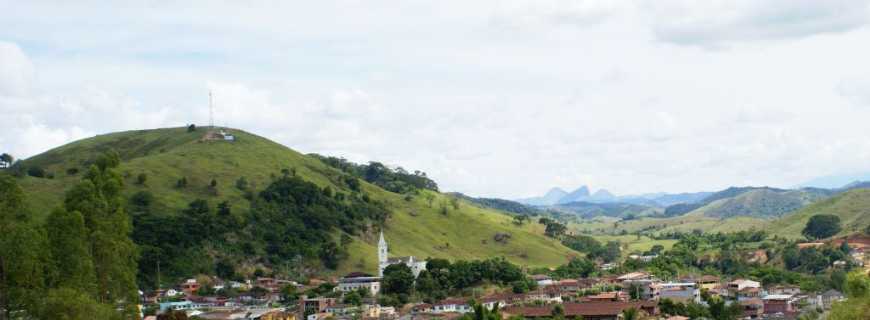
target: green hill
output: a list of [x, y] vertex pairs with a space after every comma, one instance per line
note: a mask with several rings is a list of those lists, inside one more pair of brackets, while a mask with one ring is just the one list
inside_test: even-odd
[[840, 217], [843, 229], [839, 235], [844, 235], [864, 230], [870, 223], [870, 189], [855, 189], [815, 203], [805, 207], [797, 212], [787, 215], [770, 224], [770, 230], [774, 234], [791, 238], [802, 238], [801, 232], [811, 216], [819, 214], [831, 214]]
[[796, 210], [816, 201], [826, 198], [830, 194], [823, 192], [818, 192], [803, 190], [782, 190], [767, 188], [759, 188], [740, 193], [732, 197], [723, 198], [713, 201], [708, 204], [693, 211], [701, 213], [708, 217], [723, 218], [738, 216], [744, 216], [764, 218], [775, 218]]
[[[251, 209], [251, 195], [236, 186], [238, 180], [243, 177], [250, 189], [260, 191], [282, 174], [281, 170], [292, 170], [297, 176], [322, 188], [328, 187], [338, 193], [353, 193], [343, 181], [349, 174], [325, 164], [315, 156], [305, 155], [261, 137], [238, 130], [230, 130], [236, 141], [202, 141], [205, 129], [188, 132], [185, 127], [112, 133], [78, 141], [51, 150], [23, 161], [22, 166], [43, 168], [48, 178], [23, 177], [18, 180], [26, 192], [31, 210], [39, 219], [61, 203], [64, 191], [78, 181], [98, 154], [110, 150], [118, 151], [121, 159], [119, 171], [124, 176], [126, 197], [131, 197], [139, 191], [149, 191], [153, 196], [151, 211], [176, 216], [194, 200], [205, 199], [213, 208], [223, 200], [231, 204], [233, 216], [245, 216]], [[554, 266], [565, 262], [575, 252], [544, 236], [542, 226], [535, 224], [517, 226], [511, 223], [511, 217], [502, 212], [474, 205], [462, 200], [451, 202], [451, 196], [428, 190], [409, 195], [394, 193], [362, 181], [359, 192], [384, 205], [389, 214], [383, 227], [392, 255], [414, 255], [421, 258], [436, 257], [455, 259], [470, 259], [503, 256], [515, 263], [527, 266]], [[376, 233], [380, 227], [373, 225], [350, 239], [348, 256], [334, 272], [341, 273], [353, 270], [376, 272]], [[255, 257], [237, 252], [223, 252], [221, 248], [208, 248], [202, 252], [210, 257], [229, 255], [239, 258], [249, 268], [263, 263]], [[508, 241], [493, 241], [495, 234], [511, 234]], [[186, 188], [176, 187], [182, 177], [186, 180]], [[138, 184], [137, 179], [143, 173], [146, 178], [144, 184]], [[334, 231], [337, 239], [340, 231]]]

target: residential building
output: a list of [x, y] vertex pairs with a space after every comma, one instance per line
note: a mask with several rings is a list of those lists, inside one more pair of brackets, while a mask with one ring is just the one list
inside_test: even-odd
[[[567, 303], [563, 304], [564, 318], [569, 319], [600, 320], [618, 320], [623, 311], [632, 308], [637, 309], [648, 315], [658, 315], [657, 303], [653, 302], [585, 302], [583, 303]], [[508, 318], [512, 316], [520, 316], [533, 319], [538, 318], [542, 319], [552, 317], [552, 310], [553, 306], [518, 306], [516, 307], [508, 307], [501, 310], [503, 318]]]
[[183, 283], [181, 285], [181, 289], [185, 294], [190, 295], [195, 294], [201, 286], [198, 284], [196, 279], [188, 279]]
[[686, 303], [691, 302], [700, 303], [701, 299], [700, 290], [695, 282], [681, 282], [679, 283], [663, 283], [655, 284], [658, 288], [658, 299], [669, 299], [673, 301]]
[[773, 295], [768, 295], [762, 298], [764, 306], [764, 314], [788, 313], [792, 313], [797, 311], [796, 304], [797, 300], [795, 296], [790, 294], [771, 294]]
[[594, 295], [587, 296], [582, 298], [581, 300], [587, 302], [621, 302], [628, 301], [629, 295], [622, 291], [613, 291], [611, 292], [604, 292]]
[[743, 317], [755, 319], [761, 317], [764, 313], [764, 305], [763, 300], [756, 298], [739, 301], [734, 303], [739, 303], [742, 308], [743, 312]]
[[710, 275], [702, 275], [697, 281], [698, 284], [700, 289], [704, 289], [711, 290], [719, 286], [720, 286], [720, 279], [718, 276]]
[[538, 275], [531, 275], [530, 278], [537, 283], [538, 286], [546, 286], [554, 284], [553, 280], [550, 276], [541, 274], [536, 274]]
[[656, 300], [659, 294], [658, 289], [659, 281], [650, 277], [648, 278], [629, 279], [621, 281], [622, 290], [626, 292], [630, 297], [635, 295], [642, 300]]
[[471, 306], [468, 304], [467, 300], [460, 298], [449, 298], [438, 302], [432, 305], [431, 312], [436, 314], [453, 312], [458, 313], [465, 313], [473, 311]]
[[844, 300], [845, 296], [839, 291], [831, 289], [818, 296], [817, 299], [820, 303], [818, 303], [820, 307], [826, 309], [830, 309], [831, 305], [835, 302]]
[[303, 314], [307, 316], [313, 314], [325, 312], [327, 307], [335, 305], [338, 301], [334, 298], [307, 298], [305, 295], [300, 298], [300, 304], [299, 309]]
[[361, 289], [369, 292], [372, 296], [376, 295], [380, 292], [381, 284], [381, 277], [365, 276], [356, 276], [352, 274], [342, 278], [338, 281], [338, 285], [334, 289], [335, 291], [344, 292], [356, 291]]

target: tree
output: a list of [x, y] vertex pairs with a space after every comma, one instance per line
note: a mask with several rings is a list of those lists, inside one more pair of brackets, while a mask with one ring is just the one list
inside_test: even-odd
[[553, 307], [551, 311], [551, 315], [553, 319], [564, 319], [564, 307], [560, 304], [558, 304]]
[[818, 215], [815, 215], [810, 218], [802, 232], [803, 235], [811, 239], [820, 239], [829, 237], [841, 232], [840, 219], [837, 215], [821, 214]]
[[137, 185], [143, 185], [146, 183], [147, 179], [147, 174], [145, 173], [141, 173], [137, 175], [136, 182]]
[[4, 154], [0, 154], [0, 168], [7, 168], [11, 167], [13, 162], [14, 162], [14, 158], [11, 154], [7, 153], [2, 153]]
[[85, 225], [83, 216], [77, 211], [68, 211], [62, 208], [58, 208], [53, 211], [47, 219], [45, 227], [48, 235], [51, 260], [49, 286], [58, 287], [77, 288], [79, 292], [96, 295], [96, 273], [93, 258], [91, 254], [88, 231]]
[[714, 298], [707, 301], [709, 306], [708, 308], [710, 316], [713, 320], [736, 320], [742, 313], [742, 309], [739, 303], [733, 303], [727, 304], [723, 299], [719, 298]]
[[176, 181], [176, 188], [182, 189], [187, 187], [188, 182], [186, 178], [187, 177], [182, 177]]
[[117, 152], [111, 151], [99, 156], [78, 185], [68, 190], [65, 196], [64, 204], [66, 211], [77, 211], [81, 213], [88, 231], [90, 246], [97, 278], [97, 301], [112, 304], [122, 302], [126, 315], [135, 315], [138, 297], [136, 282], [137, 261], [138, 259], [137, 248], [130, 237], [132, 227], [130, 219], [126, 212], [121, 192], [123, 188], [123, 179], [114, 169], [120, 164], [120, 158]]
[[243, 176], [237, 179], [235, 184], [236, 188], [243, 191], [247, 190], [248, 186], [248, 182], [246, 178]]
[[415, 279], [412, 270], [404, 264], [393, 264], [385, 268], [383, 274], [383, 289], [386, 294], [410, 294], [413, 288]]
[[90, 295], [72, 288], [60, 288], [50, 290], [44, 299], [40, 319], [59, 319], [78, 320], [101, 319], [122, 319], [121, 314], [117, 313], [110, 304], [99, 303], [93, 299]]
[[12, 176], [0, 175], [0, 319], [9, 319], [13, 311], [23, 310], [32, 315], [38, 311], [37, 302], [41, 301], [41, 295], [45, 286], [44, 277], [45, 271], [46, 241], [44, 232], [32, 222], [25, 206], [25, 195]]
[[187, 128], [187, 132], [192, 132], [196, 131], [196, 125], [194, 124], [189, 124]]
[[640, 315], [638, 309], [631, 307], [633, 308], [626, 309], [622, 311], [622, 319], [625, 320], [638, 320], [640, 319]]

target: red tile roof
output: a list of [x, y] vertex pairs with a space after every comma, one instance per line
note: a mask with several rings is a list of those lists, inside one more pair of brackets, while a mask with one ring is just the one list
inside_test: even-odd
[[[583, 303], [567, 303], [563, 304], [564, 312], [564, 316], [601, 316], [618, 315], [624, 310], [632, 308], [641, 309], [645, 307], [652, 308], [656, 306], [656, 302], [587, 302]], [[508, 307], [502, 310], [505, 313], [512, 315], [521, 315], [525, 317], [549, 317], [552, 313], [552, 306], [532, 306], [528, 307]]]

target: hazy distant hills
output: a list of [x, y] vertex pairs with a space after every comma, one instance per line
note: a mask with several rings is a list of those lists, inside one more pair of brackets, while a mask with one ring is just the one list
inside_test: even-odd
[[675, 217], [690, 214], [723, 219], [732, 217], [777, 218], [799, 210], [811, 204], [850, 190], [865, 188], [870, 188], [870, 182], [856, 181], [839, 188], [830, 189], [810, 187], [795, 189], [784, 189], [768, 187], [732, 187], [716, 192], [679, 193], [675, 194], [659, 193], [640, 195], [617, 196], [603, 189], [591, 194], [587, 185], [570, 192], [555, 188], [542, 197], [524, 199], [517, 202], [543, 209], [575, 214], [586, 219], [598, 216], [618, 217], [622, 218], [630, 216], [639, 217], [649, 216], [662, 217]]
[[617, 196], [605, 189], [601, 189], [591, 194], [589, 186], [582, 186], [571, 192], [567, 192], [560, 188], [552, 188], [543, 196], [515, 200], [517, 202], [533, 206], [550, 206], [577, 202], [598, 203], [625, 203], [653, 207], [665, 207], [680, 203], [690, 203], [699, 201], [713, 193], [709, 192], [681, 193], [674, 194], [664, 193], [657, 193], [638, 195]]

